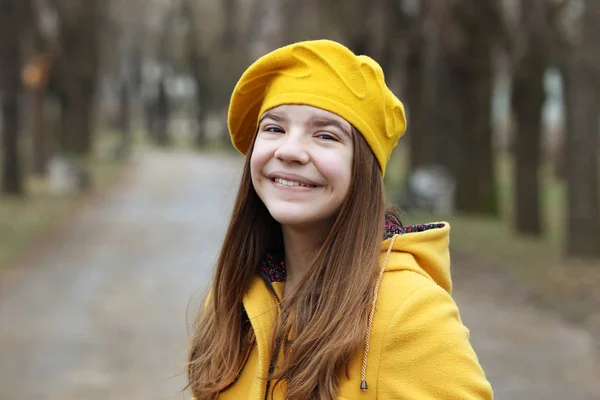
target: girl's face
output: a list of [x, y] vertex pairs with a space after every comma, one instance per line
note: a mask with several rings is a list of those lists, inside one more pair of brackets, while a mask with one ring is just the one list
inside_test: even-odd
[[266, 111], [261, 118], [250, 162], [252, 182], [257, 193], [275, 220], [284, 225], [302, 228], [308, 228], [324, 224], [331, 225], [349, 191], [351, 180], [353, 149], [351, 125], [344, 119], [333, 113], [307, 105], [282, 105]]

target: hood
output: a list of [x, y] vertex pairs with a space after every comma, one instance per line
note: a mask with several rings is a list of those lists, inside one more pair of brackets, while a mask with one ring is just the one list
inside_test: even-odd
[[380, 285], [384, 274], [396, 271], [412, 271], [432, 280], [450, 294], [452, 289], [450, 274], [449, 241], [449, 223], [441, 222], [418, 225], [404, 226], [392, 215], [387, 215], [385, 221], [384, 240], [381, 245], [383, 256], [378, 280], [376, 284], [369, 314], [362, 364], [360, 389], [364, 391], [368, 391], [368, 385], [366, 379], [366, 374], [370, 345], [370, 339], [372, 327]]
[[438, 222], [420, 225], [402, 226], [396, 218], [390, 215], [386, 217], [384, 240], [381, 245], [381, 251], [385, 253], [394, 238], [390, 253], [384, 268], [384, 273], [405, 270], [412, 271], [432, 280], [451, 295], [452, 287], [450, 268], [449, 241], [450, 225], [446, 222]]

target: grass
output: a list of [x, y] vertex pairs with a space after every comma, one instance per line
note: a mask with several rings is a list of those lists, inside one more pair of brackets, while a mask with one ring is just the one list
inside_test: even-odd
[[[0, 271], [10, 265], [18, 255], [25, 251], [29, 245], [33, 243], [49, 231], [61, 221], [68, 217], [71, 213], [90, 193], [84, 193], [61, 196], [51, 194], [46, 180], [31, 177], [26, 179], [26, 195], [22, 198], [0, 197]], [[93, 159], [89, 163], [92, 180], [92, 192], [96, 193], [105, 189], [114, 182], [118, 174], [122, 170], [123, 164], [112, 160]]]
[[[448, 220], [452, 227], [451, 246], [453, 252], [469, 256], [471, 272], [476, 273], [486, 269], [525, 286], [532, 302], [556, 311], [572, 321], [583, 324], [600, 335], [600, 282], [600, 261], [567, 259], [563, 254], [565, 215], [565, 189], [563, 183], [554, 178], [549, 168], [544, 168], [542, 172], [542, 209], [545, 232], [544, 238], [535, 238], [518, 235], [513, 231], [513, 205], [512, 164], [510, 156], [498, 157], [497, 171], [498, 193], [502, 218], [485, 218], [457, 214], [445, 215], [409, 211], [405, 214], [403, 222], [410, 224], [436, 220]], [[389, 196], [393, 196], [398, 187], [402, 185], [406, 169], [405, 157], [400, 155], [390, 161], [392, 176], [386, 178]]]
[[[544, 237], [558, 245], [564, 240], [565, 210], [566, 205], [565, 194], [565, 187], [564, 183], [554, 177], [550, 166], [544, 166], [541, 170], [541, 191], [540, 195], [543, 229], [545, 233]], [[514, 216], [513, 198], [514, 194], [513, 179], [513, 164], [512, 157], [507, 155], [503, 155], [498, 158], [496, 167], [497, 171], [498, 192], [502, 217], [503, 221], [507, 224], [512, 224]]]
[[[563, 229], [565, 218], [565, 193], [564, 184], [554, 177], [549, 166], [542, 167], [541, 178], [542, 183], [541, 193], [542, 222], [544, 226], [546, 238], [557, 244], [564, 240]], [[496, 176], [501, 218], [500, 224], [507, 225], [513, 224], [513, 197], [514, 189], [512, 183], [513, 165], [511, 156], [505, 154], [496, 156]], [[385, 178], [388, 198], [393, 199], [397, 198], [398, 191], [405, 186], [408, 167], [408, 148], [400, 147], [395, 150], [386, 170]]]

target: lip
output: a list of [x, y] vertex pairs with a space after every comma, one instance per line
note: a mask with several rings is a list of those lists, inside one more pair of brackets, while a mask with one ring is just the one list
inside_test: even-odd
[[[268, 175], [267, 176], [273, 183], [277, 183], [273, 181], [277, 178], [283, 179], [289, 181], [298, 182], [307, 185], [318, 187], [321, 185], [311, 180], [299, 175], [280, 172], [275, 172]], [[311, 189], [311, 188], [302, 187], [302, 188]], [[295, 186], [290, 188], [296, 188]], [[278, 184], [280, 186], [284, 186], [279, 184]]]
[[275, 180], [269, 180], [272, 186], [273, 185], [276, 190], [286, 192], [298, 194], [305, 193], [313, 193], [314, 190], [319, 188], [318, 187], [296, 186], [291, 186], [283, 185], [274, 181]]

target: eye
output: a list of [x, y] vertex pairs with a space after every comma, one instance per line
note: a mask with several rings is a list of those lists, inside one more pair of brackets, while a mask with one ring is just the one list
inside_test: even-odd
[[267, 125], [262, 129], [266, 132], [277, 133], [282, 133], [284, 132], [280, 127], [271, 125]]
[[324, 133], [321, 133], [317, 134], [317, 137], [324, 140], [329, 141], [338, 141], [338, 139], [334, 136], [330, 134]]

